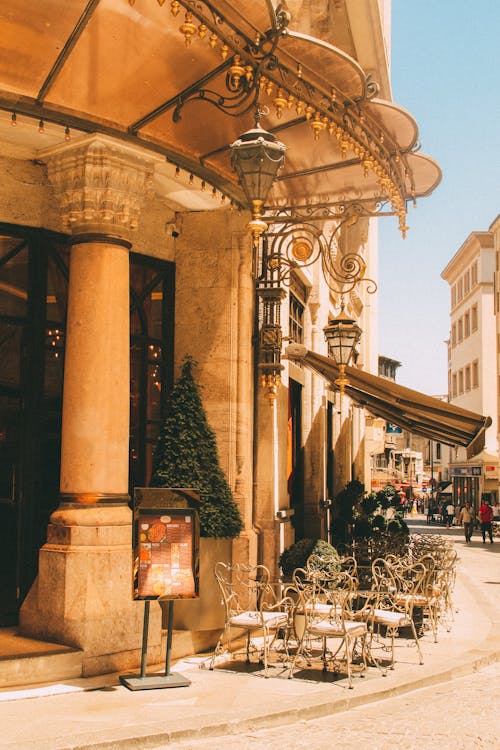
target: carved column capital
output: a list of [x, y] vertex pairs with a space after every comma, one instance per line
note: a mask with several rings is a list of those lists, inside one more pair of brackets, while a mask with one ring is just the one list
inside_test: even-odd
[[133, 231], [137, 229], [140, 212], [143, 202], [151, 189], [155, 163], [160, 158], [102, 135], [90, 135], [65, 145], [43, 150], [38, 157], [47, 164], [48, 176], [60, 203], [64, 227], [74, 235], [102, 235], [129, 241]]

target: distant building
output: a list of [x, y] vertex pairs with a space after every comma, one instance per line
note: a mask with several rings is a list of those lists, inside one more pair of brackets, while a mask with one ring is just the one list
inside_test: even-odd
[[394, 381], [396, 380], [396, 372], [399, 367], [401, 367], [401, 362], [395, 360], [384, 356], [380, 355], [378, 359], [378, 374], [383, 377], [387, 378]]
[[451, 450], [449, 468], [454, 503], [461, 504], [468, 500], [477, 508], [484, 493], [488, 493], [494, 504], [498, 496], [498, 448], [497, 427], [498, 423], [497, 346], [494, 295], [495, 261], [494, 231], [473, 231], [447, 265], [440, 276], [450, 285], [450, 334], [448, 364], [449, 401], [457, 406], [492, 417], [492, 424], [486, 430], [484, 448], [477, 453], [461, 448]]
[[[500, 438], [498, 431], [500, 428], [500, 279], [499, 275], [500, 263], [500, 213], [492, 223], [489, 230], [493, 237], [493, 241], [495, 257], [494, 288], [494, 307], [496, 327], [495, 333], [496, 353], [496, 372], [497, 394], [497, 407], [496, 411], [497, 417], [497, 447], [500, 443]], [[498, 481], [498, 467], [496, 475]]]

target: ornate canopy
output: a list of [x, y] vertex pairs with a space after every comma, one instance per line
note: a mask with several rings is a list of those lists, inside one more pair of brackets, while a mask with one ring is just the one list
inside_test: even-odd
[[[377, 86], [352, 57], [333, 45], [294, 30], [287, 11], [268, 0], [166, 0], [64, 0], [26, 1], [3, 0], [0, 16], [0, 138], [15, 155], [32, 157], [40, 149], [87, 132], [100, 132], [165, 156], [164, 190], [182, 205], [184, 190], [198, 191], [203, 180], [210, 191], [243, 204], [244, 197], [230, 164], [229, 144], [252, 126], [256, 107], [263, 109], [262, 124], [288, 145], [286, 162], [268, 197], [267, 211], [300, 210], [305, 206], [340, 206], [357, 201], [375, 213], [383, 208], [398, 215], [404, 234], [406, 203], [430, 193], [441, 179], [438, 164], [418, 151], [418, 128], [412, 116], [394, 103], [377, 98]], [[171, 182], [176, 170], [186, 184], [182, 191]]]

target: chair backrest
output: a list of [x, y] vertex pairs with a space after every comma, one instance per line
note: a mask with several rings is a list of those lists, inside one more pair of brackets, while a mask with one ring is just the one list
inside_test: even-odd
[[343, 592], [350, 596], [357, 588], [357, 580], [347, 572], [341, 571], [331, 571], [331, 572], [314, 568], [296, 569], [293, 575], [293, 585], [298, 592], [310, 599], [315, 599], [317, 603], [330, 605], [334, 598], [335, 592]]
[[306, 561], [306, 570], [309, 571], [324, 571], [322, 572], [333, 574], [341, 570], [340, 560], [337, 555], [327, 555], [311, 554]]
[[265, 603], [269, 603], [275, 596], [270, 582], [270, 574], [268, 569], [263, 565], [252, 566], [241, 564], [232, 565], [218, 561], [215, 565], [215, 576], [220, 588], [227, 618], [247, 611], [261, 611]]
[[349, 574], [353, 579], [358, 580], [357, 562], [355, 556], [346, 556], [341, 558], [340, 559], [340, 567], [341, 571]]
[[383, 558], [376, 558], [372, 564], [372, 573], [373, 589], [380, 593], [386, 593], [393, 594], [398, 591], [399, 585], [398, 579], [395, 572], [395, 567], [390, 560]]
[[326, 584], [328, 582], [331, 588], [341, 588], [348, 589], [357, 588], [359, 584], [357, 573], [357, 564], [356, 559], [352, 556], [339, 557], [332, 555], [319, 555], [313, 554], [307, 559], [305, 569], [298, 569], [299, 574], [302, 578], [304, 574], [308, 579], [317, 578], [323, 579]]
[[344, 622], [350, 618], [351, 608], [351, 591], [343, 588], [326, 588], [318, 584], [318, 581], [308, 582], [302, 581], [300, 587], [296, 589], [297, 593], [297, 604], [295, 611], [304, 616], [306, 631], [315, 624], [322, 621], [327, 621], [340, 630], [344, 629]]

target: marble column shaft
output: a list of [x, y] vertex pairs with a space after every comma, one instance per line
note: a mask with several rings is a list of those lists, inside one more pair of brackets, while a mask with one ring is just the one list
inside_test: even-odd
[[[131, 512], [127, 504], [130, 382], [129, 357], [129, 241], [138, 224], [139, 210], [152, 180], [153, 160], [136, 150], [102, 136], [88, 136], [77, 142], [45, 151], [49, 177], [60, 203], [64, 222], [72, 236], [66, 336], [61, 469], [61, 504], [51, 517], [46, 543], [39, 552], [39, 574], [20, 611], [20, 627], [22, 634], [75, 646], [82, 651], [82, 675], [91, 675], [137, 666], [141, 658], [143, 603], [132, 601], [132, 579]], [[161, 613], [158, 604], [151, 607], [149, 657], [155, 664], [160, 660], [161, 634]]]
[[66, 338], [60, 487], [62, 496], [68, 496], [81, 502], [109, 495], [126, 497], [128, 490], [129, 412], [130, 377], [129, 372], [129, 260], [127, 248], [114, 244], [108, 244], [104, 241], [74, 245], [72, 249]]

